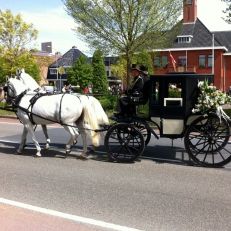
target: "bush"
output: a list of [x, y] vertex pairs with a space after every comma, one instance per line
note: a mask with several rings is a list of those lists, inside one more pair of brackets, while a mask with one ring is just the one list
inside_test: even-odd
[[[11, 115], [15, 115], [15, 113], [11, 111], [4, 110], [0, 109], [0, 116], [6, 116]], [[0, 107], [5, 107], [6, 105], [6, 103], [2, 102], [0, 102]]]
[[116, 105], [117, 103], [118, 97], [114, 95], [107, 95], [103, 96], [99, 96], [97, 97], [105, 111], [111, 111], [115, 110]]

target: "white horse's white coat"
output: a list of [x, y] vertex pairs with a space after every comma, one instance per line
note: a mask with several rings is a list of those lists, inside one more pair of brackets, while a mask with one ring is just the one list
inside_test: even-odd
[[[90, 104], [94, 112], [94, 114], [90, 116], [95, 116], [97, 120], [98, 124], [102, 125], [106, 124], [107, 125], [109, 124], [109, 120], [107, 115], [102, 107], [100, 103], [95, 97], [78, 94], [77, 96], [85, 103], [83, 104]], [[24, 69], [23, 69], [20, 74], [19, 78], [29, 90], [43, 92], [43, 90], [38, 84], [29, 74], [25, 73]], [[87, 149], [86, 128], [89, 128], [90, 130], [91, 131], [91, 129], [87, 123], [84, 128], [82, 123], [77, 123], [83, 142], [83, 154], [87, 153]], [[46, 145], [46, 149], [48, 149], [49, 148], [50, 138], [49, 138], [46, 125], [41, 125], [47, 142]], [[78, 129], [73, 127], [72, 128], [73, 132], [78, 135]], [[94, 132], [91, 132], [92, 136], [94, 136]], [[76, 138], [77, 140], [77, 135]]]
[[[59, 94], [55, 95], [43, 96], [37, 100], [32, 109], [34, 123], [44, 125], [52, 123], [54, 121], [61, 122], [64, 128], [70, 133], [71, 137], [66, 146], [66, 152], [70, 152], [70, 147], [77, 138], [78, 134], [77, 129], [71, 126], [76, 126], [83, 128], [85, 123], [87, 123], [88, 127], [92, 129], [92, 142], [95, 146], [99, 145], [99, 133], [93, 131], [100, 128], [97, 120], [95, 116], [91, 116], [95, 114], [92, 106], [84, 100], [74, 95], [68, 94]], [[22, 152], [24, 146], [26, 141], [26, 136], [29, 131], [37, 150], [36, 156], [41, 156], [41, 149], [34, 134], [33, 125], [29, 117], [28, 113], [18, 107], [17, 115], [24, 125], [24, 128], [21, 143], [19, 147], [18, 152]], [[8, 92], [9, 96], [17, 96], [27, 89], [29, 88], [23, 84], [19, 79], [10, 78], [8, 82], [9, 87]], [[30, 99], [36, 94], [32, 92], [28, 92], [22, 98], [19, 104], [20, 107], [31, 110], [29, 107], [30, 103]], [[84, 147], [84, 151], [88, 148]]]

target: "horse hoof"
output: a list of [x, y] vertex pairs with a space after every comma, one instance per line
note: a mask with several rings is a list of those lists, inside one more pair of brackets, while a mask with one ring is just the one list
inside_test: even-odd
[[45, 148], [43, 149], [48, 150], [49, 150], [50, 147], [49, 144], [46, 144]]
[[66, 150], [65, 157], [63, 158], [68, 158], [66, 157], [70, 154], [71, 150]]
[[17, 150], [15, 154], [17, 155], [21, 155], [22, 153], [22, 151], [18, 150]]
[[88, 156], [86, 154], [82, 154], [78, 156], [77, 159], [86, 160], [88, 159]]
[[37, 158], [41, 157], [41, 153], [37, 153], [33, 156]]

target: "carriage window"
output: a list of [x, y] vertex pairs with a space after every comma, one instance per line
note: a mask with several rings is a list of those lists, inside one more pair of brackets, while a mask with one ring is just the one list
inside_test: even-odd
[[181, 83], [177, 83], [171, 82], [172, 83], [168, 83], [167, 88], [168, 86], [167, 96], [168, 97], [164, 98], [164, 106], [167, 107], [182, 107], [183, 105], [182, 91], [182, 87]]
[[169, 83], [168, 86], [168, 97], [171, 98], [181, 98], [182, 96], [182, 87], [181, 83]]
[[153, 92], [152, 99], [153, 103], [157, 105], [158, 103], [159, 105], [159, 96], [160, 88], [159, 90], [160, 87], [159, 82], [154, 82], [153, 85]]

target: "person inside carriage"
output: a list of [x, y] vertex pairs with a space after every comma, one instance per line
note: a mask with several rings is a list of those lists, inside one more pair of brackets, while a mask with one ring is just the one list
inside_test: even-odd
[[131, 84], [121, 97], [119, 99], [117, 107], [117, 113], [114, 113], [114, 116], [118, 117], [122, 117], [131, 116], [136, 114], [136, 106], [141, 104], [145, 104], [148, 100], [147, 90], [148, 82], [148, 75], [147, 68], [143, 65], [138, 66], [133, 64], [131, 70], [131, 74], [132, 80]]

